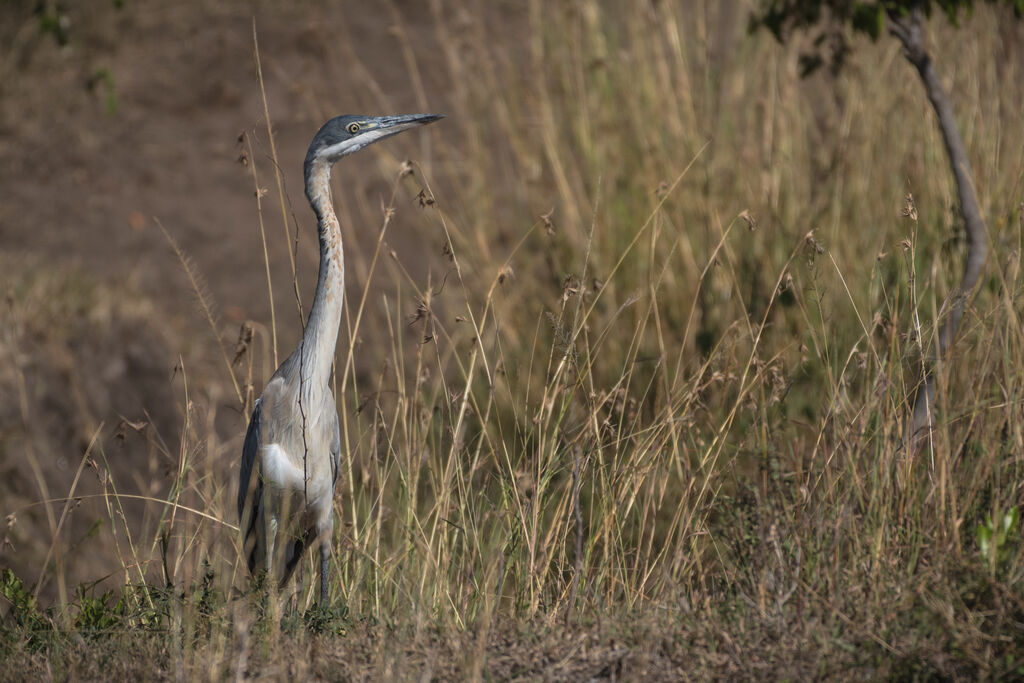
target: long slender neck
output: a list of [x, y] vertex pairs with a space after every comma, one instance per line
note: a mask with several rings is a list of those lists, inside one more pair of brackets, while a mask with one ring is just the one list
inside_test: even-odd
[[306, 194], [317, 217], [320, 252], [319, 276], [312, 306], [300, 347], [301, 357], [301, 374], [305, 391], [314, 391], [327, 386], [334, 356], [342, 309], [344, 272], [343, 247], [340, 226], [333, 207], [329, 183], [330, 177], [330, 164], [322, 161], [314, 161], [306, 164], [305, 173]]

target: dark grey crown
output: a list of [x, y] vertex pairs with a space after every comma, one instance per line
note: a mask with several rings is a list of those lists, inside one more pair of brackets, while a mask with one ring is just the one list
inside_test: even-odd
[[340, 115], [329, 120], [318, 130], [311, 143], [307, 155], [307, 161], [324, 149], [354, 137], [347, 129], [349, 124], [362, 122], [376, 117], [353, 115]]

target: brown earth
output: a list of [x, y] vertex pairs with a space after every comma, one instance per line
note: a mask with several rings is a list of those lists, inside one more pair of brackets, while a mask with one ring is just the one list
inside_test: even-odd
[[[253, 21], [258, 29], [268, 99], [281, 166], [298, 221], [309, 231], [312, 224], [301, 193], [301, 163], [307, 142], [325, 117], [342, 112], [444, 109], [431, 46], [432, 34], [417, 29], [432, 19], [422, 3], [405, 3], [393, 12], [350, 12], [329, 3], [299, 3], [293, 7], [270, 2], [174, 3], [129, 2], [120, 10], [108, 2], [67, 9], [67, 45], [40, 31], [30, 3], [4, 3], [3, 29], [9, 49], [4, 63], [0, 181], [5, 189], [0, 214], [0, 235], [7, 253], [37, 253], [106, 277], [126, 277], [179, 313], [193, 306], [154, 222], [156, 216], [195, 260], [214, 297], [235, 320], [267, 317], [265, 284], [251, 174], [238, 160], [244, 149], [237, 139], [243, 131], [254, 131], [262, 185], [273, 188], [266, 135], [253, 55]], [[424, 78], [426, 102], [420, 102], [412, 89], [395, 30], [397, 18], [416, 48], [415, 62]], [[370, 171], [364, 180], [340, 170], [348, 187], [367, 194], [386, 189], [378, 172]], [[305, 284], [315, 281], [315, 240], [307, 238], [299, 253], [306, 272]], [[407, 139], [382, 152], [388, 156], [415, 156], [417, 140]], [[285, 258], [273, 258], [273, 266], [290, 279]], [[347, 54], [358, 54], [359, 66], [348, 68]], [[365, 86], [368, 78], [378, 85], [381, 96]]]

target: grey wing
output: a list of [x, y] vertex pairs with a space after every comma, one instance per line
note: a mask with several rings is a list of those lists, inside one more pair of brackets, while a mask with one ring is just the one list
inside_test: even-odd
[[341, 444], [340, 425], [338, 417], [337, 408], [332, 395], [329, 395], [331, 406], [331, 413], [333, 416], [333, 434], [330, 445], [330, 451], [332, 474], [332, 486], [336, 486], [340, 470], [341, 460], [340, 452]]
[[[237, 502], [237, 508], [240, 522], [245, 522], [244, 516], [246, 504], [249, 499], [252, 475], [258, 455], [260, 446], [261, 414], [261, 399], [257, 399], [251, 416], [243, 445]], [[243, 530], [248, 536], [248, 528]], [[255, 514], [250, 522], [254, 523]]]

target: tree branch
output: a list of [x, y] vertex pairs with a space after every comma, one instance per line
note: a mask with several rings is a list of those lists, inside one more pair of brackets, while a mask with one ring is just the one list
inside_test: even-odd
[[[975, 194], [973, 176], [964, 144], [957, 126], [952, 105], [922, 40], [922, 13], [918, 7], [905, 14], [892, 10], [888, 13], [890, 33], [902, 43], [905, 57], [917, 70], [936, 115], [956, 184], [958, 197], [967, 235], [967, 251], [961, 283], [949, 296], [949, 315], [940, 328], [937, 349], [937, 360], [945, 356], [952, 345], [968, 300], [979, 282], [987, 257], [987, 240], [986, 229]], [[935, 388], [934, 368], [924, 372], [923, 382], [917, 393], [909, 436], [912, 450], [916, 450], [930, 434], [933, 423]]]

